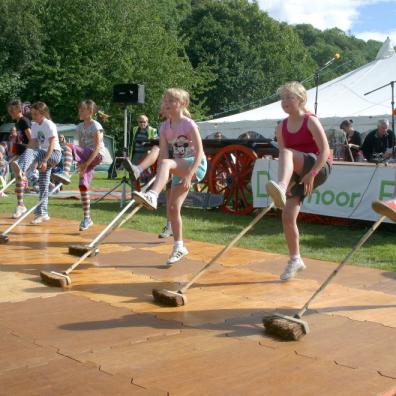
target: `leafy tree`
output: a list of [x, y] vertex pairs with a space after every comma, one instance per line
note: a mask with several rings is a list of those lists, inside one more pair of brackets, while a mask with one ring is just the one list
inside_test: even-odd
[[256, 106], [263, 103], [263, 98], [274, 93], [277, 87], [286, 80], [299, 79], [306, 75], [312, 61], [297, 35], [288, 25], [279, 23], [270, 18], [266, 13], [261, 11], [256, 3], [251, 3], [246, 0], [203, 0], [192, 2], [192, 14], [181, 24], [181, 31], [185, 32], [188, 41], [187, 52], [194, 67], [204, 63], [209, 66], [216, 76], [216, 80], [206, 94], [210, 113], [218, 113], [230, 109], [239, 110], [243, 109], [245, 105]]

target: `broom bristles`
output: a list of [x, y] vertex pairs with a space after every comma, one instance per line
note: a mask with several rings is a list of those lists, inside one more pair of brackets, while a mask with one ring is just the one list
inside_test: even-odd
[[301, 320], [288, 316], [279, 314], [276, 314], [263, 318], [263, 323], [267, 334], [283, 340], [293, 340], [297, 341], [298, 340], [305, 335], [309, 333], [308, 323]]
[[88, 245], [70, 245], [68, 251], [70, 255], [72, 255], [80, 257], [82, 256], [89, 251], [92, 251], [90, 255], [91, 256], [95, 256], [99, 254], [99, 249], [95, 247], [91, 247]]
[[170, 291], [165, 289], [153, 289], [152, 292], [153, 297], [155, 301], [163, 305], [171, 306], [176, 307], [180, 306], [188, 304], [187, 303], [187, 299], [185, 295], [179, 292]]
[[53, 271], [51, 272], [45, 271], [41, 271], [40, 274], [41, 280], [46, 284], [56, 287], [65, 287], [71, 284], [71, 280], [69, 276], [59, 273]]
[[0, 244], [4, 244], [9, 242], [9, 237], [6, 235], [0, 235]]

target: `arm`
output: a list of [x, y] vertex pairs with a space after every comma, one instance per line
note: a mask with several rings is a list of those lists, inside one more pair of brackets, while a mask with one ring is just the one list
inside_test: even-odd
[[165, 134], [160, 134], [160, 138], [159, 143], [160, 151], [158, 159], [158, 162], [159, 164], [162, 159], [167, 159], [169, 158], [169, 154], [168, 143], [164, 135]]
[[195, 159], [191, 167], [189, 172], [184, 179], [184, 180], [183, 184], [186, 189], [189, 189], [191, 185], [191, 181], [204, 155], [202, 140], [198, 129], [195, 125], [192, 129], [192, 141], [195, 148], [196, 154]]
[[47, 170], [47, 162], [51, 156], [54, 149], [55, 143], [55, 137], [51, 137], [47, 140], [49, 140], [49, 146], [47, 152], [42, 161], [41, 165], [39, 165], [39, 169], [44, 172], [45, 171]]
[[315, 142], [319, 149], [319, 154], [310, 172], [305, 175], [301, 180], [301, 183], [304, 184], [304, 194], [311, 194], [313, 190], [313, 184], [315, 176], [312, 174], [318, 173], [325, 164], [330, 154], [330, 150], [325, 132], [319, 120], [315, 117], [311, 116], [308, 121], [308, 128], [312, 135]]
[[97, 130], [94, 136], [95, 144], [95, 148], [92, 152], [88, 159], [84, 163], [80, 163], [79, 168], [79, 172], [81, 173], [85, 172], [85, 171], [96, 157], [99, 153], [101, 144], [103, 139], [103, 133], [101, 130]]

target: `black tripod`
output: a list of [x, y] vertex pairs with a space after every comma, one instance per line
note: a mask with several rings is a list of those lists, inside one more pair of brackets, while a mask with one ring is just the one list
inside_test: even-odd
[[[121, 196], [120, 207], [123, 208], [126, 202], [126, 188], [127, 184], [132, 190], [132, 187], [127, 176], [127, 173], [124, 165], [124, 174], [119, 183], [106, 193], [106, 194], [94, 201], [94, 204], [99, 202], [118, 188], [122, 185], [122, 191]], [[124, 144], [123, 153], [122, 157], [115, 157], [114, 166], [112, 171], [114, 172], [117, 162], [117, 160], [122, 160], [122, 164], [124, 164], [128, 161], [128, 112], [127, 105], [125, 105], [124, 110]], [[129, 172], [128, 175], [129, 177]]]

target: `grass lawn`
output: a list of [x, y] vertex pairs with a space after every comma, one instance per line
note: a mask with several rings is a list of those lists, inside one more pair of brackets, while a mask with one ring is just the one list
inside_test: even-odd
[[[371, 225], [367, 222], [355, 222], [350, 225], [334, 225], [314, 224], [299, 222], [302, 256], [338, 262], [342, 260]], [[194, 208], [183, 208], [183, 225], [185, 238], [220, 244], [226, 244], [246, 226], [252, 219], [254, 215], [240, 216], [225, 214], [217, 210], [206, 210]], [[383, 224], [362, 248], [352, 256], [351, 263], [358, 265], [392, 271], [396, 271], [396, 225], [390, 224]], [[277, 253], [287, 254], [287, 250], [283, 235], [281, 221], [278, 215], [268, 215], [239, 242], [237, 246]], [[144, 209], [140, 210], [124, 227], [150, 232], [157, 234], [161, 231], [165, 223], [165, 208], [161, 207], [155, 212], [151, 212]], [[50, 199], [49, 213], [55, 217], [76, 220], [76, 231], [82, 216], [82, 209], [78, 199]], [[108, 224], [120, 210], [120, 200], [104, 200], [92, 206], [92, 216], [95, 224]], [[118, 183], [121, 179], [107, 180], [107, 172], [97, 172], [92, 185], [93, 189], [98, 188], [110, 189]], [[12, 213], [15, 207], [15, 197], [9, 189], [9, 197], [0, 199], [1, 213]], [[37, 197], [26, 197], [27, 208], [37, 202]], [[72, 185], [65, 187], [69, 190], [77, 190], [77, 179], [74, 175]]]

